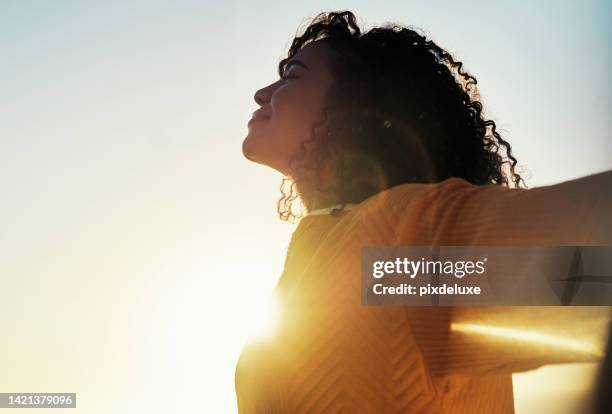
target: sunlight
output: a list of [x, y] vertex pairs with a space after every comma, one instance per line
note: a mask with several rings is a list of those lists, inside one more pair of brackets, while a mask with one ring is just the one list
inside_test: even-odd
[[[178, 269], [173, 269], [173, 274], [182, 274], [174, 301], [176, 313], [169, 339], [168, 352], [174, 355], [174, 365], [176, 369], [176, 403], [175, 412], [191, 412], [200, 402], [203, 386], [210, 397], [207, 402], [208, 407], [216, 407], [210, 412], [233, 412], [235, 403], [234, 384], [234, 370], [242, 348], [250, 341], [260, 339], [273, 333], [279, 320], [279, 306], [273, 291], [279, 272], [278, 260], [265, 260], [255, 253], [244, 254], [238, 261], [233, 253], [217, 249], [207, 253], [216, 260], [204, 262], [209, 266], [202, 266], [197, 270], [190, 270], [186, 264], [182, 272]], [[188, 262], [183, 258], [182, 263]]]
[[280, 312], [278, 299], [275, 293], [272, 292], [266, 295], [256, 296], [248, 296], [248, 303], [247, 309], [249, 310], [241, 321], [241, 325], [237, 327], [239, 331], [244, 333], [245, 337], [245, 342], [256, 340], [264, 339], [271, 336], [275, 333], [279, 323], [279, 316]]
[[591, 342], [577, 340], [569, 338], [546, 334], [540, 332], [504, 327], [471, 323], [451, 323], [451, 331], [461, 332], [505, 339], [515, 341], [526, 342], [535, 344], [548, 345], [581, 353], [592, 355], [599, 357], [603, 357], [603, 350], [595, 344]]

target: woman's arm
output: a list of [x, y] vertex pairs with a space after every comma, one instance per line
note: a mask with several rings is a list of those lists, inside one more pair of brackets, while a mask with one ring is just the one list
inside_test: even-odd
[[[434, 185], [420, 186], [413, 197], [406, 185], [397, 241], [398, 245], [422, 244], [443, 245], [612, 245], [612, 170], [558, 184], [526, 190], [522, 189], [510, 189], [496, 185], [474, 186], [462, 179], [453, 178]], [[525, 371], [547, 364], [565, 362], [598, 361], [602, 357], [612, 307], [559, 307], [455, 307], [441, 308], [423, 307], [406, 309], [415, 338], [430, 368], [437, 373], [465, 373], [474, 375]]]
[[[419, 185], [412, 191], [407, 184], [402, 194], [402, 213], [398, 229], [398, 241], [406, 244], [421, 243], [436, 245], [603, 245], [612, 244], [612, 170], [557, 184], [530, 189], [511, 189], [497, 185], [475, 186], [460, 178], [451, 178], [437, 184]], [[418, 193], [417, 198], [412, 195]]]
[[429, 368], [434, 374], [452, 374], [481, 375], [511, 373], [531, 370], [547, 364], [578, 362], [595, 362], [603, 359], [606, 340], [612, 315], [612, 308], [604, 306], [576, 307], [549, 306], [545, 307], [432, 307], [406, 308], [411, 330]]

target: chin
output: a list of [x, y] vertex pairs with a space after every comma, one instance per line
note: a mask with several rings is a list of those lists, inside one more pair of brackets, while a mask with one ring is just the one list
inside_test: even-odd
[[258, 156], [257, 145], [252, 136], [247, 136], [244, 140], [242, 144], [242, 150], [243, 156], [249, 160], [254, 162], [261, 163], [261, 162]]
[[244, 140], [242, 144], [242, 152], [244, 157], [250, 161], [266, 166], [267, 166], [284, 174], [286, 169], [281, 167], [285, 165], [285, 163], [280, 161], [278, 150], [270, 140], [266, 137], [249, 134]]
[[242, 152], [244, 156], [248, 158], [252, 156], [253, 150], [253, 139], [249, 133], [244, 139], [242, 143]]

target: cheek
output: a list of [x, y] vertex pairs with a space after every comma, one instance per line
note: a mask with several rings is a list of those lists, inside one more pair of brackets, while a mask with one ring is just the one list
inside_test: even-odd
[[288, 113], [287, 116], [282, 118], [278, 117], [277, 119], [271, 120], [270, 127], [270, 141], [271, 149], [277, 161], [287, 161], [291, 158], [299, 154], [301, 143], [307, 138], [303, 130], [306, 129], [305, 125], [301, 125], [304, 119], [290, 117]]
[[315, 123], [322, 115], [322, 98], [317, 91], [308, 88], [308, 84], [302, 87], [289, 89], [283, 91], [279, 90], [276, 99], [272, 101], [273, 115], [271, 121], [271, 126], [282, 141], [287, 142], [300, 143], [305, 140], [310, 139], [313, 127]]
[[[287, 163], [290, 159], [301, 155], [303, 142], [311, 139], [314, 124], [322, 118], [323, 95], [320, 84], [310, 84], [305, 82], [301, 84], [292, 84], [277, 90], [271, 99], [272, 117], [269, 122], [267, 130], [272, 153], [277, 163]], [[294, 166], [300, 163], [296, 162]]]

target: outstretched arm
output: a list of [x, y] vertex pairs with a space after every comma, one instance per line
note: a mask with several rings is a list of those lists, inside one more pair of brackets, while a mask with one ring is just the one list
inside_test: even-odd
[[576, 307], [549, 306], [545, 307], [430, 307], [406, 308], [413, 335], [431, 371], [437, 374], [450, 374], [457, 373], [472, 375], [504, 374], [531, 370], [549, 364], [577, 362], [596, 362], [603, 359], [606, 340], [612, 315], [612, 308], [604, 306]]
[[[530, 189], [511, 189], [497, 185], [475, 186], [460, 178], [452, 178], [436, 184], [422, 185], [406, 185], [400, 203], [403, 209], [401, 220], [398, 226], [398, 241], [408, 244], [421, 242], [440, 245], [601, 245], [612, 244], [612, 170], [556, 184]], [[413, 189], [407, 187], [423, 187]]]
[[[434, 185], [419, 186], [411, 196], [409, 187], [406, 188], [396, 244], [467, 245], [612, 245], [612, 171], [597, 174], [553, 185], [531, 189], [510, 189], [496, 185], [474, 186], [462, 179], [453, 178]], [[524, 371], [550, 363], [593, 361], [602, 359], [612, 307], [491, 307], [405, 308], [417, 342], [431, 370], [441, 373], [466, 373], [475, 375]]]

